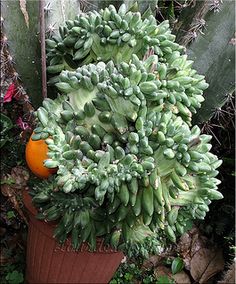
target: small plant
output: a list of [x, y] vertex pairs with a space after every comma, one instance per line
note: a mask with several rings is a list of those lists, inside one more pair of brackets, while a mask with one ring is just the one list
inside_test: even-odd
[[[25, 257], [24, 252], [20, 246], [15, 247], [11, 245], [7, 247], [5, 247], [7, 243], [13, 240], [9, 240], [10, 236], [3, 236], [1, 242], [1, 253], [2, 261], [1, 265], [0, 282], [6, 284], [19, 284], [24, 282]], [[3, 260], [7, 260], [6, 264]]]
[[[67, 27], [60, 28], [61, 36], [49, 41], [48, 57], [50, 64], [48, 71], [59, 76], [54, 77], [53, 82], [61, 94], [55, 100], [45, 99], [42, 106], [36, 112], [37, 126], [32, 137], [33, 141], [45, 140], [48, 147], [48, 158], [43, 162], [46, 168], [57, 170], [56, 174], [34, 187], [33, 201], [40, 211], [38, 217], [47, 221], [58, 221], [55, 236], [62, 244], [71, 234], [73, 247], [78, 250], [82, 242], [88, 242], [91, 249], [95, 251], [97, 238], [104, 238], [105, 242], [116, 248], [123, 249], [127, 246], [145, 243], [145, 238], [158, 235], [162, 244], [167, 237], [171, 242], [176, 242], [176, 236], [183, 234], [193, 219], [204, 219], [211, 201], [222, 198], [222, 194], [216, 189], [220, 181], [216, 178], [221, 161], [210, 152], [210, 135], [200, 135], [200, 129], [196, 126], [191, 127], [192, 114], [201, 106], [203, 90], [208, 86], [203, 77], [191, 68], [192, 61], [187, 60], [187, 56], [180, 53], [184, 49], [174, 41], [175, 36], [170, 33], [168, 21], [157, 25], [154, 16], [142, 21], [140, 13], [127, 12], [123, 4], [118, 11], [112, 6], [101, 11], [79, 16], [75, 21], [67, 21]], [[77, 70], [64, 70], [59, 75], [60, 70], [73, 68]]]
[[166, 275], [160, 276], [156, 276], [154, 272], [153, 268], [149, 268], [143, 269], [140, 264], [134, 263], [124, 262], [126, 263], [121, 264], [118, 270], [111, 281], [110, 280], [109, 284], [123, 284], [134, 283], [155, 284], [174, 284], [174, 280]]
[[18, 270], [14, 270], [14, 271], [8, 273], [6, 276], [7, 283], [12, 284], [19, 284], [23, 282], [24, 280], [23, 274], [22, 273], [17, 271]]
[[9, 130], [12, 129], [13, 125], [11, 119], [2, 113], [0, 113], [0, 148], [4, 146], [8, 141], [11, 141], [11, 138], [9, 136]]
[[156, 284], [174, 284], [175, 283], [174, 280], [169, 278], [168, 276], [164, 275], [165, 276], [160, 276], [157, 280]]
[[141, 270], [141, 269], [138, 264], [132, 263], [125, 263], [121, 264], [118, 270], [111, 281], [110, 280], [109, 284], [122, 284], [135, 283], [135, 281], [142, 281], [142, 283], [147, 283], [145, 284], [152, 283], [157, 283], [155, 280], [155, 276], [152, 269]]
[[11, 210], [7, 212], [7, 218], [10, 219], [16, 217], [15, 212]]

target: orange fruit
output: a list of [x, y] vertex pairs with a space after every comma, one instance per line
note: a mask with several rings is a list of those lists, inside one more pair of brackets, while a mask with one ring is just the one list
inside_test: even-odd
[[34, 141], [30, 138], [26, 146], [26, 153], [25, 151], [27, 165], [34, 174], [40, 178], [48, 178], [49, 176], [57, 171], [57, 168], [53, 169], [49, 169], [45, 167], [43, 163], [45, 161], [44, 160], [48, 159], [47, 152], [48, 154], [48, 147], [44, 140], [40, 140]]

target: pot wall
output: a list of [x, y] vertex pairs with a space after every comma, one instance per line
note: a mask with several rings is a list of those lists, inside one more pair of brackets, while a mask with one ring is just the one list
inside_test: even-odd
[[118, 267], [124, 255], [122, 252], [116, 252], [105, 248], [101, 242], [97, 242], [97, 248], [96, 252], [89, 252], [86, 245], [82, 245], [79, 251], [74, 251], [71, 246], [69, 240], [61, 247], [53, 237], [54, 225], [46, 223], [35, 218], [36, 209], [31, 204], [31, 198], [26, 191], [23, 195], [23, 199], [26, 206], [29, 211], [29, 228], [27, 244], [27, 261], [26, 278], [29, 283], [84, 283], [108, 283]]

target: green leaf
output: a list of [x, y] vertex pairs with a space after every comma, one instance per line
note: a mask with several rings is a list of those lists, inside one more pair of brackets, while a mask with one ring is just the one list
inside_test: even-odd
[[177, 258], [174, 259], [171, 266], [172, 274], [175, 274], [183, 270], [184, 267], [184, 263], [182, 258], [177, 257]]
[[165, 276], [160, 276], [157, 280], [156, 284], [172, 284], [175, 282], [173, 280], [168, 277], [169, 276], [163, 275]]
[[10, 219], [16, 217], [15, 213], [13, 212], [15, 211], [10, 210], [12, 211], [8, 211], [7, 214], [7, 218]]
[[193, 225], [193, 224], [192, 220], [187, 220], [186, 223], [185, 228], [185, 232], [186, 232], [192, 229]]
[[13, 270], [15, 271], [9, 272], [6, 276], [6, 280], [7, 280], [9, 284], [19, 284], [23, 282], [24, 280], [23, 274], [22, 273], [17, 271], [18, 270]]
[[118, 283], [117, 280], [113, 279], [108, 283], [111, 284], [117, 284]]
[[133, 275], [130, 273], [125, 273], [124, 278], [127, 280], [132, 280], [133, 279]]
[[0, 182], [1, 185], [6, 184], [8, 185], [15, 184], [15, 179], [14, 179], [10, 177], [11, 178], [5, 179], [1, 181]]
[[13, 127], [13, 124], [10, 118], [5, 115], [1, 113], [0, 112], [0, 116], [1, 130], [1, 135], [2, 135]]

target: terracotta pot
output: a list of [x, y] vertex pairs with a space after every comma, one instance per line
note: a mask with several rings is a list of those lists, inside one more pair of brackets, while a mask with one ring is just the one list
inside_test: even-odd
[[66, 284], [71, 283], [108, 283], [115, 272], [124, 256], [122, 252], [118, 252], [104, 246], [102, 241], [97, 241], [97, 248], [95, 252], [89, 252], [86, 244], [82, 245], [78, 251], [74, 251], [71, 246], [69, 240], [62, 246], [59, 245], [53, 237], [53, 233], [55, 225], [51, 223], [47, 223], [43, 221], [37, 220], [35, 216], [37, 213], [36, 209], [32, 206], [31, 198], [27, 191], [23, 191], [23, 201], [29, 213], [29, 227], [27, 245], [27, 258], [26, 279], [29, 284], [34, 283], [62, 283]]

